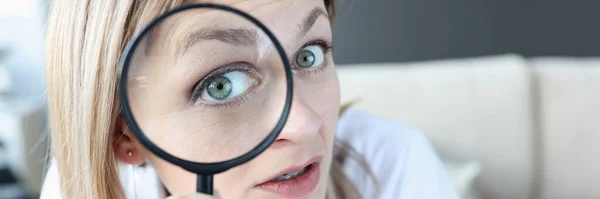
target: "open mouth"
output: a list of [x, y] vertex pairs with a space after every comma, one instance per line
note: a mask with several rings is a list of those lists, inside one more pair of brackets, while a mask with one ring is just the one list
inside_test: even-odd
[[315, 164], [311, 164], [297, 171], [292, 172], [281, 175], [276, 178], [271, 180], [270, 182], [278, 182], [287, 180], [291, 180], [296, 178], [301, 175], [305, 174], [308, 170], [313, 168]]
[[268, 181], [258, 185], [256, 187], [269, 192], [288, 198], [295, 198], [307, 196], [315, 190], [318, 184], [320, 177], [320, 163], [321, 157], [311, 159], [310, 163], [303, 167], [289, 169], [285, 171], [281, 174], [275, 177]]

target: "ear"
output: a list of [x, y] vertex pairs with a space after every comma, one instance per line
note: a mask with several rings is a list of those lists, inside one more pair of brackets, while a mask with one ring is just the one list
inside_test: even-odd
[[120, 115], [117, 119], [116, 124], [114, 130], [112, 134], [112, 141], [113, 151], [116, 157], [120, 160], [129, 164], [140, 165], [144, 163], [146, 155], [146, 151], [133, 134], [129, 129], [124, 119]]

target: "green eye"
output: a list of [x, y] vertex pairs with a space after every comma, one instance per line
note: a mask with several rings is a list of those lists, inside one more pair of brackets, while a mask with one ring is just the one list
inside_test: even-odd
[[299, 52], [296, 54], [295, 61], [297, 66], [301, 68], [310, 68], [322, 64], [324, 57], [324, 52], [322, 48], [320, 46], [316, 45], [312, 45], [304, 48]]
[[232, 91], [232, 84], [229, 78], [228, 78], [224, 76], [220, 76], [215, 79], [211, 82], [209, 84], [207, 87], [207, 91], [208, 95], [214, 99], [219, 100], [223, 100], [228, 98]]
[[241, 95], [251, 88], [255, 81], [256, 80], [249, 76], [245, 72], [239, 71], [233, 71], [227, 73], [215, 76], [209, 79], [203, 88], [202, 87], [200, 98], [207, 101], [221, 101], [231, 99], [237, 97]]
[[315, 61], [315, 57], [313, 53], [310, 51], [306, 50], [302, 50], [298, 55], [296, 58], [296, 61], [299, 67], [304, 68], [309, 68], [313, 65]]

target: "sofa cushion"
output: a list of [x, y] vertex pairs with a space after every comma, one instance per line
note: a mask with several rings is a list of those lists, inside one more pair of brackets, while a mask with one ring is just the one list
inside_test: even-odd
[[426, 134], [441, 156], [459, 160], [473, 160], [481, 163], [482, 169], [479, 187], [483, 198], [498, 199], [521, 199], [530, 198], [532, 177], [532, 133], [533, 125], [530, 86], [530, 80], [525, 60], [517, 56], [508, 55], [490, 57], [410, 63], [364, 64], [337, 66], [341, 87], [342, 103], [357, 100], [355, 107], [415, 126]]
[[540, 173], [540, 194], [542, 199], [559, 199], [570, 198], [585, 199], [600, 198], [600, 148], [600, 59], [570, 58], [539, 58], [531, 60], [531, 64], [535, 70], [535, 83], [539, 91], [536, 95], [540, 102], [538, 108], [540, 135], [541, 168]]

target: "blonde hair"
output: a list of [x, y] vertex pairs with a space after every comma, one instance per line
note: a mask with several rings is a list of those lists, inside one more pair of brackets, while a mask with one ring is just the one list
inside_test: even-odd
[[[161, 1], [93, 0], [63, 0], [52, 2], [46, 41], [46, 69], [47, 73], [49, 113], [51, 136], [51, 153], [57, 161], [62, 196], [67, 199], [76, 198], [126, 198], [120, 183], [117, 170], [117, 161], [112, 150], [112, 144], [121, 108], [117, 94], [118, 62], [124, 47], [133, 34], [155, 17], [166, 11], [182, 4], [184, 0]], [[344, 174], [339, 161], [333, 162], [327, 198], [352, 199], [361, 198], [360, 194]], [[361, 157], [348, 152], [352, 150], [346, 145], [336, 144], [336, 153], [344, 157]], [[324, 0], [332, 17], [335, 10], [333, 0]]]

